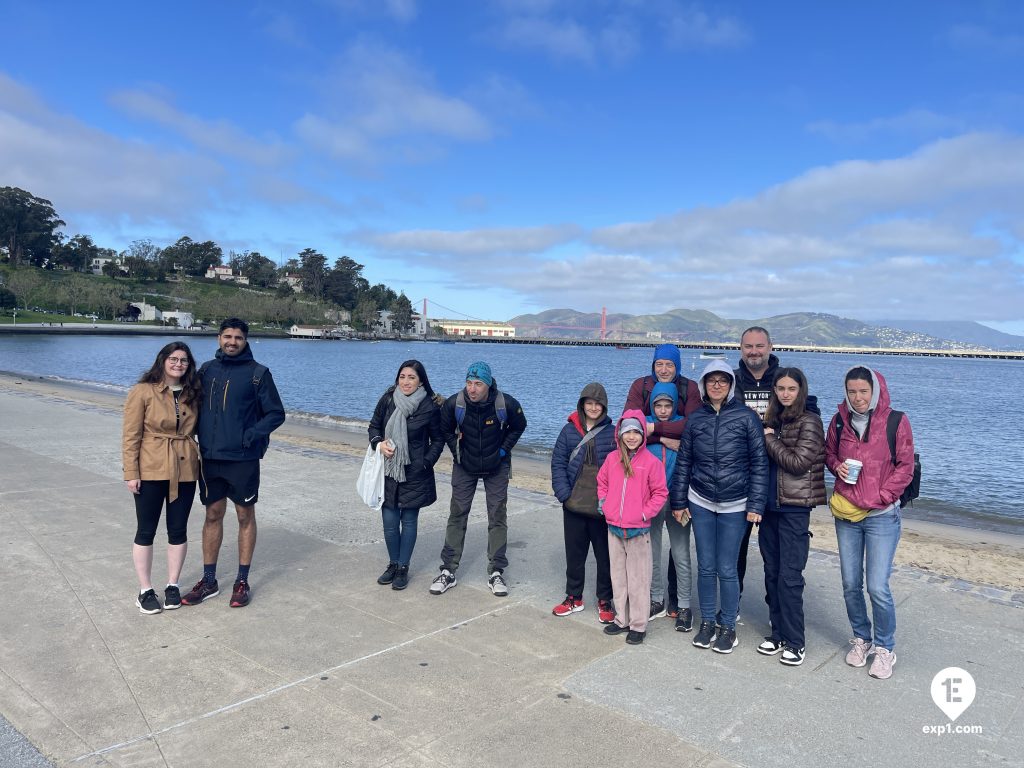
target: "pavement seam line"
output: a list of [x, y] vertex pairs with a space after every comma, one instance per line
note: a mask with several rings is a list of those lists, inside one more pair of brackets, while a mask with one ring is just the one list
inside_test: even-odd
[[68, 762], [74, 763], [99, 756], [151, 739], [156, 743], [156, 738], [166, 733], [233, 710], [250, 703], [258, 701], [301, 685], [315, 679], [405, 647], [417, 642], [512, 608], [525, 603], [521, 600], [506, 603], [491, 610], [417, 636], [402, 642], [314, 673], [227, 705], [148, 733], [138, 737], [75, 757]]
[[[39, 541], [35, 535], [21, 521], [16, 522], [35, 544], [46, 556], [50, 561], [75, 598], [81, 608], [85, 613], [93, 630], [102, 643], [104, 648], [117, 671], [135, 706], [146, 727], [151, 729], [150, 721], [142, 707], [137, 695], [127, 678], [123, 669], [93, 617], [80, 595], [55, 558]], [[169, 767], [167, 759], [155, 738], [154, 743], [164, 765]]]

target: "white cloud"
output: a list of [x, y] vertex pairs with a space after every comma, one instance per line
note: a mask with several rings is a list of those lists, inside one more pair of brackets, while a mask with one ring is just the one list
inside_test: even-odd
[[113, 93], [110, 98], [111, 103], [128, 115], [153, 122], [169, 129], [201, 148], [257, 165], [272, 165], [278, 163], [288, 155], [288, 149], [277, 139], [263, 141], [250, 136], [226, 119], [210, 120], [182, 112], [167, 101], [150, 92], [126, 89]]
[[987, 55], [993, 55], [1005, 57], [1013, 57], [1024, 54], [1024, 35], [1012, 33], [1001, 33], [981, 26], [968, 24], [955, 25], [949, 29], [947, 37], [951, 46], [959, 50], [980, 52]]
[[462, 257], [494, 256], [514, 254], [530, 254], [539, 253], [574, 239], [580, 233], [577, 228], [569, 226], [544, 226], [523, 228], [501, 228], [460, 231], [426, 230], [412, 230], [392, 233], [366, 234], [361, 237], [364, 241], [388, 252], [417, 256], [426, 254], [443, 259], [450, 258], [454, 261]]
[[581, 25], [571, 20], [554, 20], [534, 17], [510, 19], [505, 25], [502, 32], [503, 40], [510, 45], [526, 48], [537, 49], [559, 59], [577, 60], [589, 64], [595, 60], [596, 52], [596, 45], [590, 32]]
[[492, 128], [487, 118], [467, 101], [440, 91], [430, 77], [393, 49], [362, 42], [351, 47], [336, 69], [322, 83], [325, 103], [321, 113], [308, 112], [295, 123], [296, 134], [311, 146], [343, 161], [364, 165], [371, 165], [384, 159], [416, 159], [436, 152], [435, 140], [482, 141], [492, 136]]
[[964, 132], [967, 126], [963, 119], [956, 117], [939, 114], [927, 109], [914, 109], [898, 115], [878, 118], [858, 123], [844, 123], [828, 120], [817, 121], [807, 126], [808, 131], [839, 143], [861, 143], [883, 136], [904, 136], [919, 140], [929, 139], [944, 135], [957, 134]]
[[745, 45], [750, 40], [750, 34], [740, 21], [730, 16], [713, 16], [695, 4], [674, 6], [665, 6], [664, 22], [668, 42], [672, 46], [689, 49], [733, 48]]

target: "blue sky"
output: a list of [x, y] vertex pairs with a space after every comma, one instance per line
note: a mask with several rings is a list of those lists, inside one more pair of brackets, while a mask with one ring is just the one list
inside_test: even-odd
[[360, 261], [368, 278], [470, 316], [498, 319], [554, 307], [638, 313], [697, 307], [740, 319], [799, 311], [825, 311], [856, 318], [973, 319], [1024, 334], [1024, 4], [1014, 2], [706, 3], [671, 0], [325, 0], [305, 3], [37, 4], [0, 0], [7, 33], [0, 51], [0, 185], [20, 186], [53, 202], [71, 235], [81, 231], [118, 250], [140, 237], [165, 246], [183, 235], [285, 260], [307, 247]]

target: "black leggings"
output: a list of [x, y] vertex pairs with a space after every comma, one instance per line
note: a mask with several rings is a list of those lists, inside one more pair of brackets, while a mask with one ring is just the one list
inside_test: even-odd
[[[134, 543], [141, 546], [152, 546], [156, 533], [162, 510], [169, 494], [169, 480], [145, 480], [141, 482], [139, 493], [134, 495], [137, 520], [137, 530]], [[187, 523], [196, 490], [196, 481], [190, 482], [179, 482], [179, 494], [176, 500], [167, 504], [166, 524], [169, 544], [174, 545], [187, 543]]]

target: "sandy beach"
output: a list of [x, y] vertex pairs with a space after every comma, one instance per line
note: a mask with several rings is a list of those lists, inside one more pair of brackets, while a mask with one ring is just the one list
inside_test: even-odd
[[[896, 556], [896, 563], [956, 579], [1017, 591], [1024, 589], [1024, 537], [1011, 534], [933, 523], [923, 520], [905, 518], [903, 534]], [[274, 434], [273, 441], [342, 455], [362, 457], [366, 444], [365, 422], [353, 422], [341, 425], [290, 414], [287, 423]], [[117, 390], [64, 382], [51, 379], [0, 372], [0, 389], [33, 393], [120, 411], [125, 396]], [[528, 491], [550, 493], [550, 470], [546, 461], [520, 454], [515, 457], [512, 486]], [[828, 552], [838, 552], [831, 514], [824, 506], [815, 510], [812, 516], [813, 548]], [[450, 452], [444, 451], [437, 467], [440, 472], [451, 472]]]

